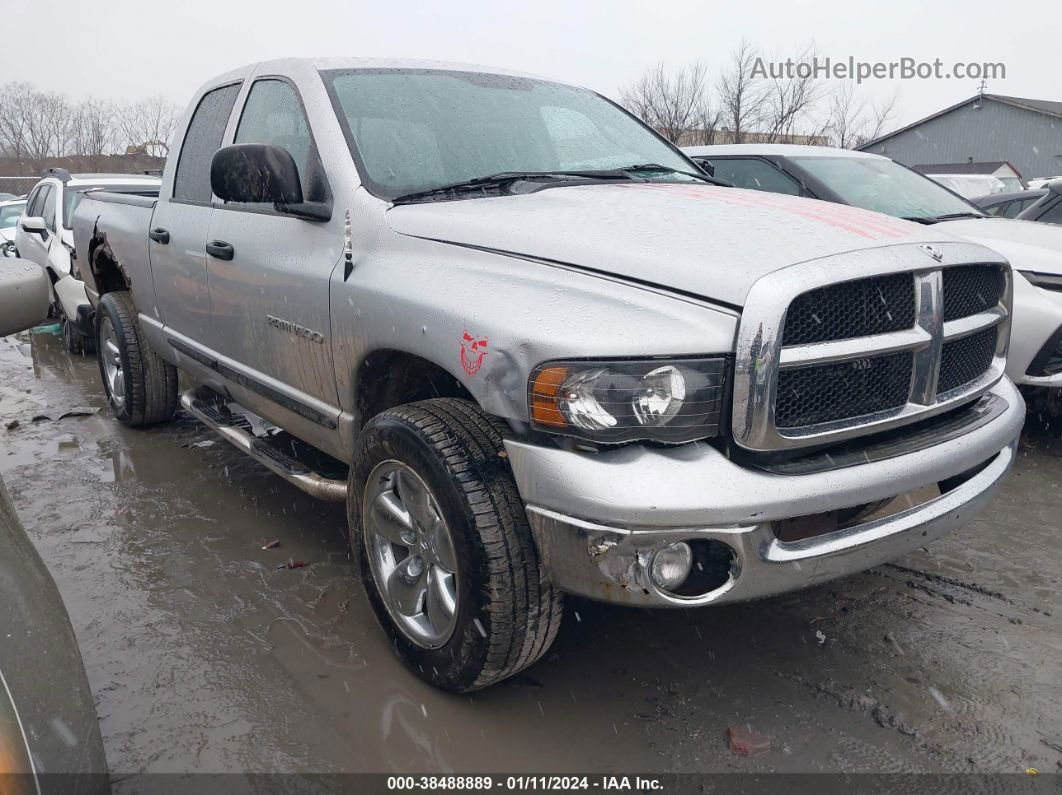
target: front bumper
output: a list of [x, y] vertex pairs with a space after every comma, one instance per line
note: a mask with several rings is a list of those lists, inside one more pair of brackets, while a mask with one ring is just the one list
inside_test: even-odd
[[[751, 599], [806, 587], [880, 564], [918, 548], [965, 523], [987, 503], [1012, 464], [1025, 413], [1024, 402], [1014, 386], [1006, 378], [990, 391], [1007, 402], [1006, 410], [990, 422], [966, 434], [908, 454], [814, 474], [780, 475], [737, 465], [709, 444], [695, 443], [672, 448], [626, 447], [596, 454], [570, 452], [507, 440], [506, 446], [519, 489], [525, 500], [537, 546], [557, 588], [603, 601], [645, 606], [693, 606]], [[724, 583], [693, 596], [679, 596], [655, 587], [648, 574], [653, 552], [677, 540], [724, 543], [734, 556]], [[976, 474], [949, 492], [897, 513], [800, 541], [784, 542], [775, 537], [774, 522], [882, 501], [968, 472], [982, 466]]]
[[1025, 386], [1050, 387], [1062, 387], [1062, 372], [1051, 375], [1037, 375], [1036, 361], [1046, 353], [1050, 353], [1058, 344], [1059, 336], [1062, 331], [1062, 292], [1051, 291], [1034, 286], [1017, 271], [1014, 276], [1014, 310], [1012, 319], [1011, 340], [1008, 353], [1007, 374], [1015, 383]]

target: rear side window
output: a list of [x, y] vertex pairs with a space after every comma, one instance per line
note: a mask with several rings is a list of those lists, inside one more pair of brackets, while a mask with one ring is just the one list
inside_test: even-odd
[[712, 159], [711, 163], [715, 169], [714, 174], [716, 178], [732, 182], [736, 187], [799, 196], [802, 188], [797, 182], [766, 161], [755, 159]]
[[327, 200], [323, 171], [306, 116], [295, 88], [288, 82], [276, 79], [260, 79], [253, 84], [243, 107], [234, 142], [238, 144], [246, 143], [269, 144], [281, 147], [290, 153], [298, 169], [305, 202], [322, 202]]
[[210, 166], [213, 155], [221, 146], [226, 126], [240, 88], [238, 83], [210, 91], [203, 96], [192, 117], [182, 144], [174, 182], [173, 199], [209, 203], [212, 196], [210, 181]]
[[1062, 224], [1062, 200], [1058, 200], [1035, 220], [1048, 223], [1057, 224]]

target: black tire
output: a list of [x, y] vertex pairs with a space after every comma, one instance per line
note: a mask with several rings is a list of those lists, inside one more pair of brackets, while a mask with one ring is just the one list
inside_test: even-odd
[[[467, 692], [485, 687], [515, 674], [538, 660], [553, 643], [563, 615], [562, 595], [551, 584], [534, 543], [525, 510], [503, 451], [504, 423], [465, 400], [444, 398], [409, 404], [379, 414], [368, 423], [359, 437], [350, 473], [347, 507], [352, 548], [375, 614], [402, 659], [413, 672], [434, 686], [453, 692]], [[430, 488], [451, 531], [459, 572], [457, 623], [445, 645], [432, 649], [411, 641], [390, 616], [376, 583], [369, 560], [361, 518], [362, 503], [370, 473], [380, 462], [395, 460], [411, 468]]]
[[63, 347], [68, 354], [75, 355], [80, 355], [86, 352], [84, 343], [85, 339], [81, 334], [77, 332], [73, 325], [65, 315], [65, 313], [60, 313], [60, 319]]
[[[178, 403], [178, 378], [176, 368], [158, 356], [145, 340], [136, 317], [136, 311], [127, 291], [114, 291], [102, 296], [96, 313], [95, 340], [102, 382], [113, 413], [120, 422], [131, 427], [146, 427], [168, 421], [175, 413]], [[124, 393], [121, 400], [112, 395], [105, 368], [108, 352], [101, 340], [101, 331], [105, 320], [109, 320], [115, 332], [120, 360], [124, 373]]]

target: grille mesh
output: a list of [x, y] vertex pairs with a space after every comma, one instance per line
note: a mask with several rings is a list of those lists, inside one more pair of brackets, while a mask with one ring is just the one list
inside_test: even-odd
[[1001, 299], [1004, 286], [1004, 277], [998, 268], [988, 265], [971, 265], [948, 268], [943, 271], [943, 318], [945, 322], [970, 316], [995, 307]]
[[787, 312], [782, 345], [798, 345], [845, 339], [902, 330], [914, 325], [915, 305], [913, 275], [906, 273], [840, 283], [810, 291], [799, 296], [792, 302]]
[[937, 394], [939, 395], [970, 383], [986, 372], [991, 365], [995, 353], [998, 336], [998, 327], [993, 327], [968, 336], [945, 342], [942, 348]]
[[912, 355], [909, 351], [894, 354], [824, 365], [785, 369], [779, 372], [776, 402], [775, 425], [780, 429], [797, 427], [853, 418], [885, 410], [902, 408], [908, 400], [912, 367]]

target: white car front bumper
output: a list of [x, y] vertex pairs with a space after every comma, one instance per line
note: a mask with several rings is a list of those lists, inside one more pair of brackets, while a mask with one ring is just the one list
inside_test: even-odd
[[1043, 362], [1052, 351], [1062, 349], [1062, 292], [1047, 290], [1034, 286], [1021, 273], [1016, 271], [1013, 280], [1013, 311], [1010, 343], [1006, 373], [1018, 385], [1049, 387], [1062, 387], [1062, 370], [1052, 374], [1044, 374], [1042, 367]]

